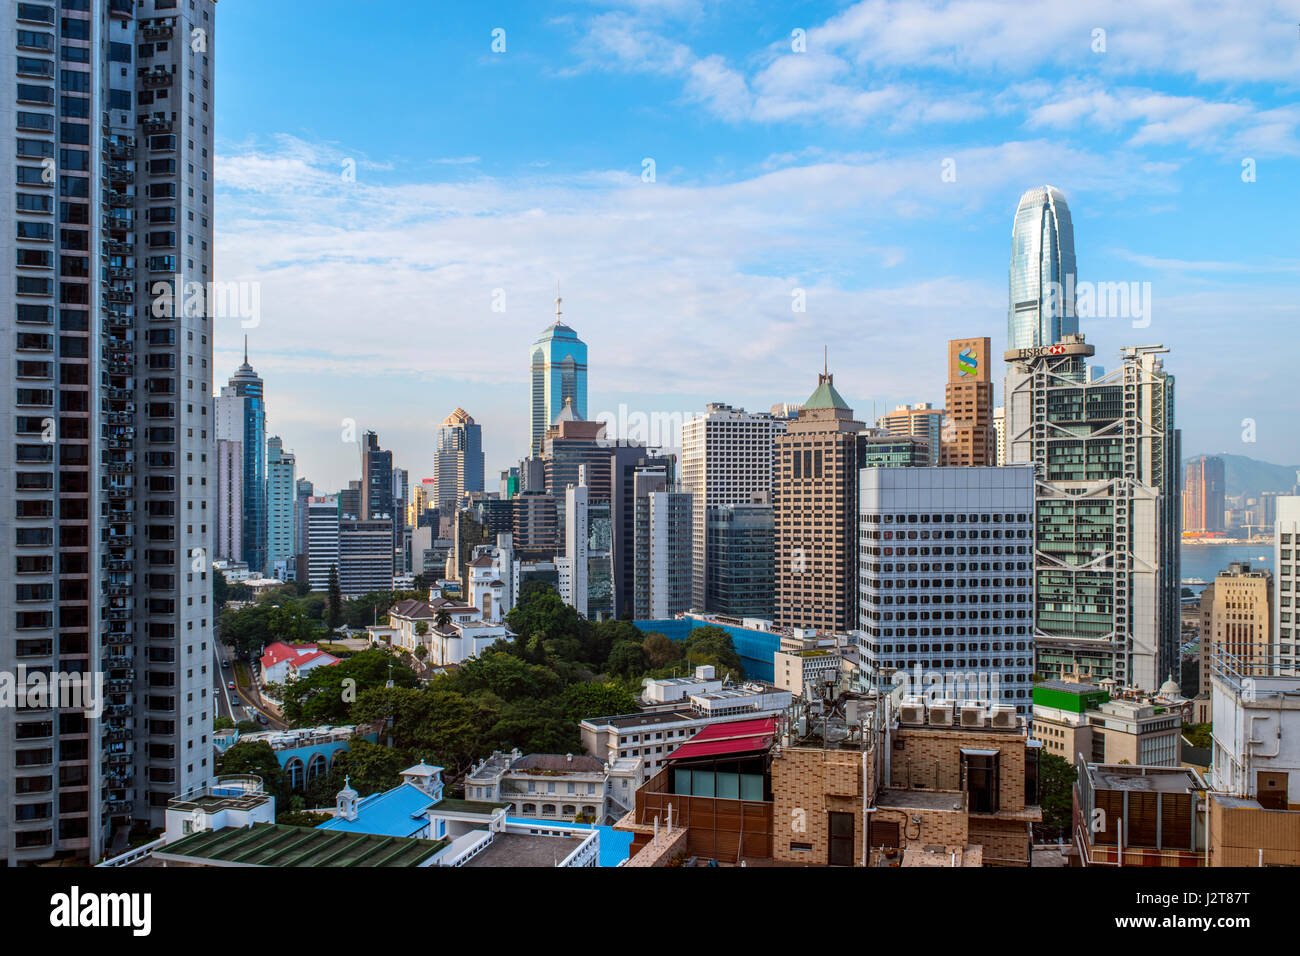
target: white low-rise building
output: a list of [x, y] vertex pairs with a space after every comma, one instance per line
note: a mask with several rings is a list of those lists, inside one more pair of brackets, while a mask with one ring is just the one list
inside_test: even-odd
[[638, 757], [609, 761], [591, 756], [568, 754], [522, 754], [517, 749], [510, 753], [495, 752], [472, 769], [465, 781], [467, 799], [510, 802], [512, 816], [541, 820], [570, 822], [580, 818], [585, 822], [606, 825], [613, 823], [632, 809], [636, 791], [644, 781], [644, 762]]

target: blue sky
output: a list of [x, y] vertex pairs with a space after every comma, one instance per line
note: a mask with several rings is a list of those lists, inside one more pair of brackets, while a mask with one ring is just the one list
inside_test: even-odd
[[[299, 472], [331, 491], [358, 475], [358, 449], [342, 441], [345, 418], [376, 431], [415, 480], [431, 475], [434, 427], [458, 405], [482, 423], [490, 477], [527, 448], [527, 348], [550, 320], [558, 281], [566, 319], [590, 345], [590, 412], [690, 413], [712, 400], [759, 408], [808, 396], [827, 345], [837, 385], [862, 418], [902, 402], [943, 401], [946, 339], [986, 334], [1004, 348], [1010, 226], [1020, 192], [1046, 182], [1063, 189], [1072, 208], [1081, 281], [1152, 283], [1150, 327], [1111, 317], [1082, 323], [1100, 364], [1113, 368], [1121, 344], [1169, 345], [1185, 452], [1233, 452], [1283, 463], [1300, 462], [1291, 343], [1300, 313], [1300, 0], [1252, 4], [1248, 12], [1211, 3], [1097, 2], [1084, 12], [1053, 2], [769, 4], [688, 2], [361, 5], [330, 0], [222, 0], [216, 34], [216, 278], [260, 282], [261, 323], [247, 330], [231, 319], [216, 328], [216, 385], [233, 371], [248, 331], [252, 363], [266, 380], [269, 427], [298, 453]], [[793, 289], [805, 289], [806, 312], [792, 311]], [[505, 52], [492, 52], [493, 30], [505, 30]], [[1254, 420], [1254, 443], [1243, 441], [1243, 419]]]

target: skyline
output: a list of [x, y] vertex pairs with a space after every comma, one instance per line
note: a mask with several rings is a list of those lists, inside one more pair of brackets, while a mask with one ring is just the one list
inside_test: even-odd
[[[489, 478], [528, 448], [528, 346], [550, 322], [556, 281], [563, 289], [565, 320], [590, 347], [589, 411], [699, 412], [713, 400], [760, 410], [807, 395], [827, 345], [841, 392], [863, 418], [908, 401], [942, 404], [946, 340], [988, 334], [999, 357], [992, 372], [1001, 404], [1011, 224], [1022, 191], [1051, 182], [1072, 207], [1080, 282], [1150, 282], [1154, 304], [1147, 328], [1112, 318], [1079, 320], [1102, 365], [1114, 366], [1120, 345], [1164, 343], [1179, 384], [1178, 417], [1187, 453], [1229, 452], [1280, 463], [1300, 460], [1285, 351], [1264, 353], [1256, 344], [1296, 321], [1299, 264], [1283, 243], [1300, 207], [1293, 185], [1300, 109], [1291, 104], [1298, 64], [1292, 3], [1276, 3], [1250, 24], [1206, 5], [1170, 36], [1150, 32], [1163, 15], [1154, 3], [1115, 4], [1102, 14], [1005, 6], [938, 17], [939, 27], [904, 42], [909, 20], [894, 4], [802, 4], [777, 14], [686, 3], [557, 7], [558, 14], [451, 12], [428, 25], [394, 10], [373, 10], [372, 32], [344, 39], [323, 26], [336, 3], [294, 28], [303, 41], [269, 56], [277, 22], [293, 14], [232, 4], [224, 9], [218, 106], [216, 278], [260, 281], [263, 319], [255, 329], [217, 322], [214, 385], [229, 376], [247, 332], [254, 366], [267, 382], [268, 429], [297, 453], [300, 473], [327, 487], [345, 485], [353, 458], [337, 447], [344, 417], [375, 430], [414, 479], [430, 476], [437, 421], [460, 405], [482, 423]], [[348, 66], [375, 48], [382, 35], [394, 69], [377, 74]], [[432, 55], [446, 78], [432, 100], [417, 69]], [[1092, 52], [1094, 21], [1108, 23], [1105, 53]], [[1022, 45], [1017, 20], [1037, 17], [1034, 38]], [[491, 53], [492, 29], [506, 29], [506, 52]], [[792, 29], [805, 29], [806, 53], [791, 52]], [[323, 57], [341, 65], [327, 75], [306, 68]], [[1255, 443], [1242, 442], [1243, 420], [1254, 419]], [[1254, 160], [1255, 182], [1243, 182], [1243, 156]], [[796, 289], [804, 289], [805, 313], [791, 311]], [[643, 159], [654, 159], [654, 182], [643, 182]], [[505, 312], [492, 312], [495, 290], [504, 290]], [[1249, 367], [1249, 377], [1212, 373]]]

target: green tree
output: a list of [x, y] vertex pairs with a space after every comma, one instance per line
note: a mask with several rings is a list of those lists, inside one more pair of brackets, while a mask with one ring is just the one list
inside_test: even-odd
[[284, 773], [274, 752], [267, 742], [239, 740], [216, 759], [216, 771], [217, 775], [240, 774], [254, 774], [262, 779], [264, 789], [281, 801], [286, 797]]
[[337, 565], [331, 565], [328, 580], [328, 609], [327, 626], [332, 633], [343, 621], [342, 598], [338, 575]]
[[574, 683], [565, 689], [561, 699], [565, 718], [575, 723], [590, 718], [635, 712], [637, 705], [636, 698], [625, 688], [614, 682], [599, 683], [595, 682]]
[[314, 726], [326, 723], [348, 723], [354, 703], [366, 689], [383, 686], [391, 677], [397, 687], [413, 687], [419, 682], [413, 671], [400, 663], [384, 649], [372, 648], [356, 654], [334, 665], [318, 667], [303, 679], [286, 683], [281, 690], [285, 719], [296, 726]]
[[607, 663], [607, 670], [612, 676], [631, 677], [643, 673], [646, 669], [647, 659], [641, 643], [634, 641], [621, 641], [613, 647], [609, 655]]
[[1209, 723], [1189, 724], [1184, 723], [1182, 727], [1182, 736], [1186, 738], [1191, 745], [1195, 747], [1208, 749], [1212, 747], [1211, 731], [1213, 726]]
[[681, 658], [683, 652], [681, 645], [660, 632], [647, 632], [641, 645], [645, 654], [648, 667], [653, 670], [658, 670], [668, 666]]
[[1065, 759], [1057, 755], [1040, 752], [1039, 775], [1040, 804], [1042, 809], [1044, 826], [1068, 832], [1071, 822], [1074, 784], [1077, 776], [1074, 767]]
[[429, 626], [428, 622], [422, 620], [416, 622], [414, 626], [414, 633], [418, 636], [422, 637], [427, 635], [429, 632]]
[[683, 643], [683, 650], [686, 660], [693, 666], [714, 665], [722, 676], [735, 680], [744, 679], [744, 669], [730, 634], [722, 628], [710, 625], [693, 628]]
[[231, 718], [223, 716], [219, 716], [214, 719], [213, 730], [235, 729], [235, 723]]

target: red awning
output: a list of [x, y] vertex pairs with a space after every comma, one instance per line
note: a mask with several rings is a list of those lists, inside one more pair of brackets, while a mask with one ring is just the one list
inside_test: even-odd
[[688, 741], [677, 748], [668, 758], [672, 761], [724, 755], [763, 752], [771, 748], [775, 734], [775, 717], [751, 720], [712, 724], [702, 729]]

